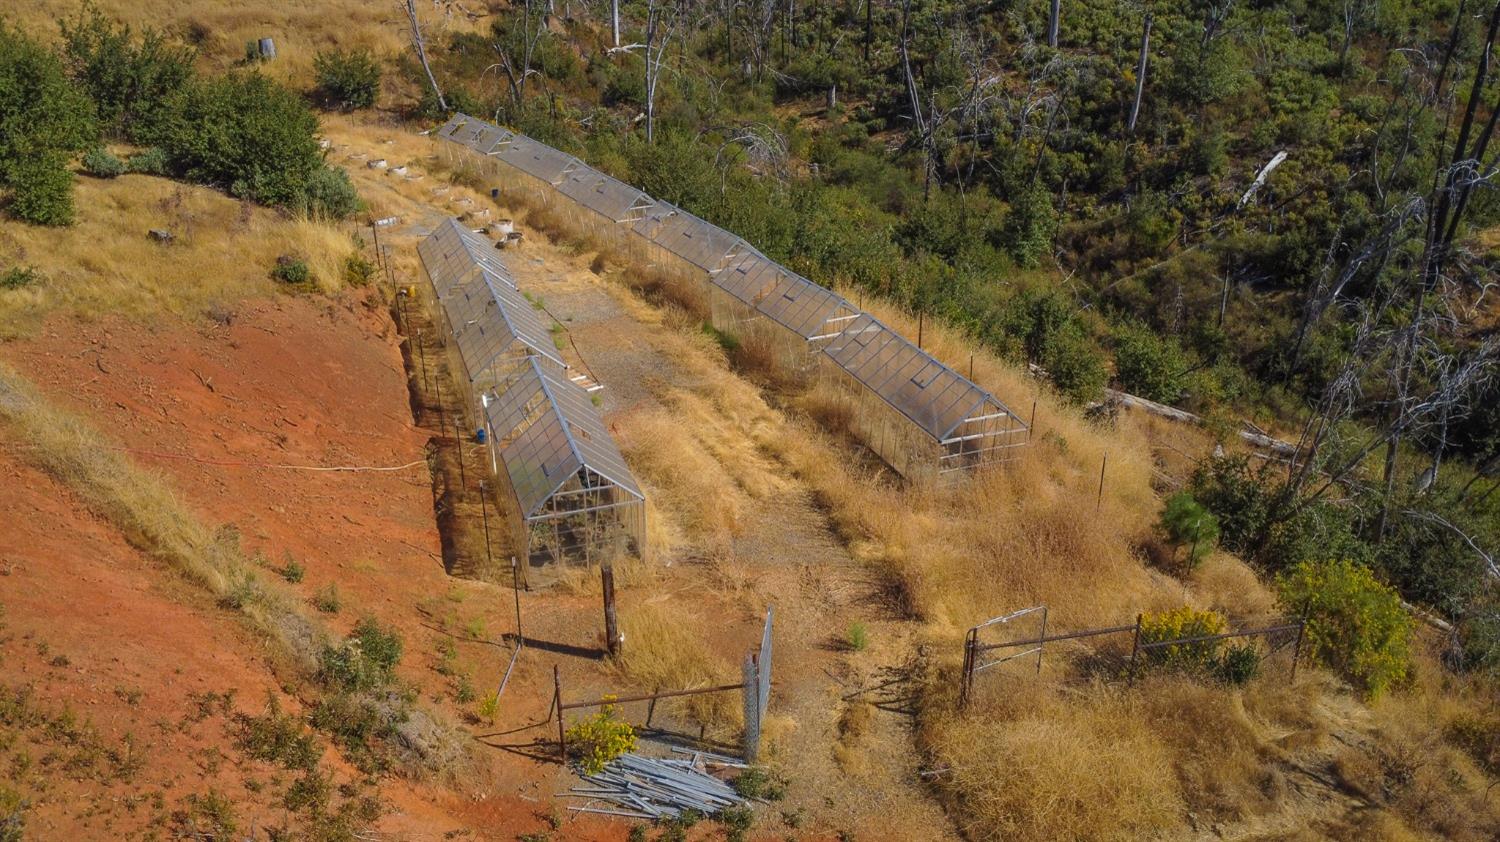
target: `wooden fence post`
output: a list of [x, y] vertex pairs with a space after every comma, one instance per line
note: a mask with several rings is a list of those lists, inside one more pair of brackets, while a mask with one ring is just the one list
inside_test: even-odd
[[621, 637], [618, 629], [613, 571], [612, 564], [606, 563], [601, 566], [601, 577], [604, 615], [608, 654], [612, 657], [618, 659], [621, 653]]

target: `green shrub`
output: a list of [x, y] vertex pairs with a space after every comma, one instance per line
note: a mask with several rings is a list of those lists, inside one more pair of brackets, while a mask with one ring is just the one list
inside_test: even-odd
[[0, 785], [0, 842], [22, 842], [25, 837], [25, 812], [29, 804], [19, 793], [4, 785]]
[[131, 156], [127, 163], [128, 171], [134, 173], [163, 176], [169, 173], [169, 162], [165, 152], [159, 147], [151, 147]]
[[312, 599], [312, 603], [317, 610], [324, 613], [337, 613], [341, 608], [341, 599], [335, 583], [329, 583], [315, 593]]
[[317, 119], [300, 97], [282, 85], [256, 72], [238, 72], [188, 85], [177, 108], [161, 133], [159, 145], [165, 150], [173, 170], [189, 180], [227, 189], [231, 194], [266, 204], [335, 216], [347, 214], [358, 205], [346, 176], [326, 166], [316, 140]]
[[1051, 195], [1040, 186], [1033, 186], [1022, 193], [1013, 201], [1003, 229], [1002, 238], [1003, 245], [1017, 265], [1026, 268], [1038, 267], [1044, 259], [1050, 257], [1053, 239], [1057, 228], [1057, 215]]
[[747, 805], [736, 805], [719, 811], [712, 816], [716, 822], [723, 826], [727, 842], [742, 842], [747, 836], [754, 822], [754, 814]]
[[783, 777], [758, 767], [751, 767], [738, 775], [729, 782], [736, 793], [745, 798], [772, 801], [777, 801], [785, 798], [787, 782]]
[[305, 575], [305, 568], [294, 559], [288, 558], [284, 567], [279, 571], [284, 580], [290, 583], [300, 583], [303, 579]]
[[1302, 561], [1276, 577], [1281, 605], [1290, 612], [1306, 614], [1305, 646], [1309, 655], [1362, 687], [1372, 698], [1404, 680], [1410, 670], [1412, 623], [1395, 590], [1377, 580], [1367, 566], [1347, 560]]
[[1253, 643], [1227, 646], [1213, 668], [1214, 675], [1226, 683], [1237, 686], [1246, 684], [1258, 675], [1261, 662], [1261, 653]]
[[83, 158], [83, 169], [90, 175], [100, 178], [113, 179], [126, 172], [126, 165], [117, 157], [102, 147], [93, 147]]
[[868, 646], [869, 642], [867, 629], [864, 623], [857, 621], [850, 623], [846, 631], [845, 642], [848, 648], [854, 651], [864, 651]]
[[354, 252], [347, 257], [344, 263], [344, 281], [352, 286], [363, 286], [368, 283], [375, 273], [375, 266], [360, 253]]
[[69, 74], [93, 102], [105, 132], [137, 142], [151, 142], [175, 106], [175, 97], [193, 78], [194, 51], [189, 47], [171, 44], [159, 32], [147, 29], [137, 41], [129, 26], [116, 26], [91, 5], [86, 5], [74, 19], [61, 21], [62, 55]]
[[320, 51], [314, 56], [315, 96], [327, 107], [349, 110], [373, 107], [379, 93], [381, 70], [373, 55], [365, 49], [347, 51], [337, 49], [329, 51]]
[[[1221, 634], [1228, 630], [1228, 624], [1224, 617], [1216, 612], [1199, 610], [1185, 606], [1165, 612], [1143, 615], [1140, 627], [1140, 641], [1141, 645]], [[1215, 667], [1220, 647], [1220, 641], [1199, 641], [1201, 642], [1168, 645], [1142, 650], [1141, 661], [1149, 667], [1190, 672], [1207, 672]]]
[[44, 276], [32, 266], [14, 266], [0, 273], [0, 290], [10, 290], [19, 289], [39, 283], [44, 280]]
[[1159, 526], [1167, 541], [1175, 547], [1188, 547], [1186, 563], [1190, 568], [1194, 567], [1210, 554], [1216, 546], [1219, 534], [1219, 527], [1216, 517], [1196, 501], [1190, 493], [1184, 491], [1173, 495], [1168, 501], [1160, 517]]
[[284, 283], [298, 285], [307, 283], [311, 278], [311, 271], [307, 263], [302, 258], [289, 255], [282, 255], [277, 261], [270, 274], [272, 278]]
[[355, 213], [364, 206], [346, 171], [340, 168], [324, 166], [313, 171], [304, 186], [304, 192], [294, 206], [311, 217], [323, 219], [343, 219]]
[[338, 645], [325, 645], [320, 658], [319, 676], [325, 685], [341, 691], [363, 691], [382, 687], [390, 683], [402, 654], [403, 644], [398, 634], [392, 629], [383, 628], [375, 618], [365, 617], [357, 623], [350, 637]]
[[1262, 546], [1274, 507], [1270, 487], [1271, 480], [1261, 471], [1252, 469], [1248, 455], [1214, 457], [1196, 468], [1189, 485], [1192, 495], [1214, 514], [1219, 523], [1223, 544], [1228, 550], [1253, 559]]
[[[618, 718], [618, 707], [607, 703], [595, 714], [577, 722], [568, 728], [565, 735], [570, 756], [577, 757], [585, 774], [597, 774], [612, 760], [635, 749], [636, 737], [632, 725]], [[606, 702], [613, 697], [605, 696]]]
[[72, 154], [84, 150], [97, 142], [98, 130], [92, 103], [68, 78], [59, 59], [42, 44], [0, 22], [0, 187], [8, 187], [12, 193], [10, 213], [20, 220], [38, 224], [61, 225], [73, 221], [72, 178], [66, 166]]
[[269, 762], [276, 762], [288, 769], [314, 769], [322, 753], [313, 735], [306, 731], [300, 718], [282, 712], [279, 702], [274, 694], [269, 694], [266, 712], [262, 716], [237, 715], [238, 732], [237, 741], [240, 748], [253, 758]]
[[11, 215], [22, 221], [40, 225], [63, 226], [72, 224], [75, 218], [75, 209], [72, 191], [74, 176], [67, 168], [65, 159], [59, 153], [46, 153], [10, 164], [9, 179], [12, 195], [9, 208]]
[[1176, 342], [1162, 337], [1143, 325], [1131, 325], [1115, 330], [1115, 350], [1116, 374], [1121, 387], [1125, 391], [1154, 401], [1170, 403], [1181, 397], [1188, 367]]

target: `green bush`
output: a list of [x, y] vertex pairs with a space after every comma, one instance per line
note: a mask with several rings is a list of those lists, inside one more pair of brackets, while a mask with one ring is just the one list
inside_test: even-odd
[[1261, 662], [1261, 654], [1254, 644], [1248, 643], [1237, 645], [1231, 645], [1225, 648], [1222, 655], [1214, 665], [1212, 670], [1216, 677], [1228, 684], [1239, 686], [1246, 684], [1258, 675]]
[[305, 575], [305, 568], [294, 559], [288, 558], [285, 565], [279, 572], [285, 581], [295, 584], [301, 582]]
[[1306, 613], [1305, 644], [1309, 655], [1362, 687], [1373, 698], [1405, 679], [1410, 669], [1412, 624], [1395, 590], [1377, 580], [1367, 566], [1346, 560], [1302, 561], [1276, 577], [1281, 604], [1288, 612]]
[[165, 152], [159, 147], [151, 147], [131, 156], [127, 163], [128, 171], [134, 173], [163, 176], [169, 173], [169, 162]]
[[314, 56], [315, 95], [324, 106], [347, 111], [373, 107], [380, 90], [381, 70], [373, 55], [366, 49], [349, 50], [334, 49], [330, 51], [320, 51]]
[[359, 205], [345, 173], [326, 167], [316, 141], [317, 119], [294, 92], [257, 72], [240, 72], [189, 85], [159, 141], [175, 171], [189, 180], [224, 188], [237, 197], [339, 218], [356, 210]]
[[311, 278], [311, 270], [303, 258], [283, 254], [277, 261], [270, 274], [272, 278], [284, 283], [298, 285], [307, 283]]
[[277, 763], [288, 769], [314, 769], [322, 753], [313, 735], [306, 731], [300, 718], [283, 712], [275, 695], [269, 693], [266, 712], [262, 716], [237, 715], [238, 736], [237, 741], [242, 750], [255, 759]]
[[17, 219], [38, 225], [63, 226], [71, 224], [75, 218], [75, 209], [72, 191], [74, 178], [63, 157], [56, 153], [45, 153], [13, 163], [9, 169], [9, 181], [12, 193], [9, 211]]
[[856, 651], [863, 651], [868, 647], [869, 641], [867, 629], [864, 623], [857, 621], [850, 623], [847, 629], [845, 642], [849, 649]]
[[344, 264], [344, 281], [352, 286], [362, 286], [368, 283], [375, 273], [375, 266], [358, 252], [354, 252], [347, 257]]
[[363, 205], [346, 171], [338, 167], [323, 166], [313, 171], [305, 184], [303, 193], [295, 206], [311, 217], [323, 219], [343, 219], [360, 210]]
[[170, 44], [161, 33], [147, 29], [137, 41], [129, 26], [116, 26], [91, 5], [86, 5], [74, 19], [60, 21], [63, 60], [71, 77], [95, 104], [98, 116], [108, 133], [137, 142], [152, 142], [175, 106], [175, 97], [193, 77], [194, 51], [189, 47]]
[[1017, 265], [1027, 268], [1035, 268], [1051, 255], [1052, 242], [1057, 230], [1057, 215], [1051, 195], [1040, 186], [1034, 186], [1021, 193], [1012, 203], [1010, 212], [1006, 219], [1002, 237], [1005, 248]]
[[1188, 367], [1176, 342], [1162, 337], [1143, 325], [1129, 325], [1115, 330], [1115, 350], [1116, 374], [1121, 388], [1125, 391], [1154, 401], [1171, 403], [1181, 396]]
[[19, 289], [39, 283], [44, 279], [43, 275], [33, 267], [27, 266], [14, 266], [0, 273], [0, 290], [8, 290]]
[[1175, 547], [1188, 547], [1187, 564], [1190, 568], [1196, 566], [1214, 550], [1219, 536], [1219, 527], [1216, 517], [1197, 502], [1189, 492], [1180, 492], [1169, 498], [1160, 517], [1159, 527], [1167, 541]]
[[1246, 557], [1256, 557], [1269, 527], [1274, 506], [1270, 490], [1270, 480], [1263, 471], [1252, 469], [1248, 455], [1214, 457], [1196, 468], [1189, 485], [1192, 495], [1214, 514], [1219, 523], [1223, 545], [1231, 551]]
[[1052, 383], [1064, 397], [1077, 404], [1084, 404], [1098, 399], [1108, 378], [1104, 353], [1078, 324], [1069, 324], [1054, 335], [1045, 350], [1042, 363]]
[[386, 629], [373, 618], [365, 617], [357, 623], [350, 637], [338, 645], [326, 645], [321, 653], [319, 676], [325, 685], [341, 691], [364, 691], [382, 687], [390, 683], [402, 654], [403, 644], [398, 634], [392, 629]]
[[83, 169], [90, 175], [100, 178], [113, 179], [126, 172], [126, 165], [117, 157], [102, 147], [93, 147], [83, 158]]
[[23, 842], [25, 835], [25, 812], [29, 804], [19, 793], [4, 785], [0, 785], [0, 842]]
[[71, 155], [96, 144], [98, 132], [93, 105], [69, 80], [60, 61], [46, 47], [5, 24], [0, 24], [0, 186], [11, 190], [10, 213], [18, 219], [36, 224], [65, 225], [73, 220], [72, 176], [67, 167]]

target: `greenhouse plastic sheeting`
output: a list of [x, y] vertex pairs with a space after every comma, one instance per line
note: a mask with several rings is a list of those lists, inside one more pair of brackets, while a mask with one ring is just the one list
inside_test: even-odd
[[967, 420], [985, 413], [988, 406], [1009, 414], [1008, 410], [986, 392], [938, 361], [868, 314], [862, 314], [822, 351], [842, 369], [865, 385], [935, 439], [943, 441]]
[[657, 202], [654, 208], [635, 225], [635, 230], [650, 241], [707, 272], [717, 271], [731, 255], [740, 252], [755, 252], [754, 248], [733, 234], [682, 209], [664, 202]]
[[594, 211], [615, 222], [625, 222], [641, 219], [655, 204], [654, 200], [639, 190], [589, 167], [581, 165], [569, 172], [558, 187], [559, 191], [581, 205]]
[[475, 266], [484, 269], [512, 288], [516, 286], [513, 275], [498, 256], [490, 240], [483, 235], [472, 231], [450, 218], [438, 226], [433, 233], [418, 244], [418, 253], [440, 297], [446, 294], [447, 289], [470, 278]]
[[580, 163], [574, 157], [522, 135], [514, 135], [509, 143], [495, 153], [496, 158], [536, 178], [554, 185], [559, 184], [569, 171]]
[[485, 412], [493, 433], [501, 438], [500, 453], [524, 517], [530, 518], [540, 512], [547, 500], [573, 478], [593, 475], [641, 500], [645, 499], [610, 435], [602, 417], [583, 388], [552, 373], [534, 357], [499, 395], [490, 398]]

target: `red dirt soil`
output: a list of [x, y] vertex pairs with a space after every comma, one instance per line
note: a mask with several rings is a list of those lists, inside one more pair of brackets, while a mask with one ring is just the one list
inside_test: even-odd
[[[85, 417], [141, 465], [162, 471], [205, 523], [234, 525], [248, 553], [261, 553], [273, 569], [293, 557], [307, 572], [297, 591], [306, 597], [334, 582], [345, 607], [327, 623], [341, 633], [367, 612], [400, 630], [407, 647], [400, 673], [424, 691], [421, 703], [436, 705], [430, 664], [441, 636], [424, 607], [484, 594], [462, 613], [494, 616], [502, 590], [450, 578], [443, 569], [425, 453], [430, 434], [413, 426], [398, 337], [374, 293], [350, 293], [331, 300], [286, 296], [243, 302], [225, 324], [192, 325], [171, 321], [150, 328], [111, 318], [81, 324], [54, 319], [35, 337], [0, 346], [0, 353], [56, 403]], [[162, 790], [168, 814], [186, 794], [215, 787], [237, 803], [243, 830], [285, 817], [271, 786], [258, 795], [245, 789], [241, 779], [271, 776], [271, 767], [241, 759], [225, 734], [223, 711], [180, 730], [176, 725], [193, 706], [189, 693], [236, 691], [234, 708], [258, 714], [276, 683], [255, 633], [167, 568], [132, 548], [52, 479], [24, 465], [16, 442], [4, 441], [0, 456], [0, 507], [8, 522], [0, 540], [0, 602], [5, 608], [0, 686], [34, 685], [38, 708], [83, 711], [110, 744], [129, 731], [146, 752], [143, 770], [128, 784], [46, 777], [48, 791], [28, 809], [28, 829], [38, 838], [128, 837], [166, 819], [147, 794]], [[556, 767], [508, 752], [484, 751], [461, 788], [413, 784], [387, 778], [380, 788], [392, 811], [379, 825], [386, 838], [504, 838], [546, 828]], [[459, 651], [483, 685], [508, 652], [468, 645]], [[624, 826], [569, 818], [564, 831], [569, 839], [622, 838]], [[509, 692], [505, 700], [507, 722], [540, 720], [539, 694]], [[343, 473], [304, 468], [407, 466], [398, 470]], [[145, 808], [124, 807], [134, 793]], [[231, 759], [211, 760], [216, 746]], [[47, 665], [61, 654], [68, 667]]]

